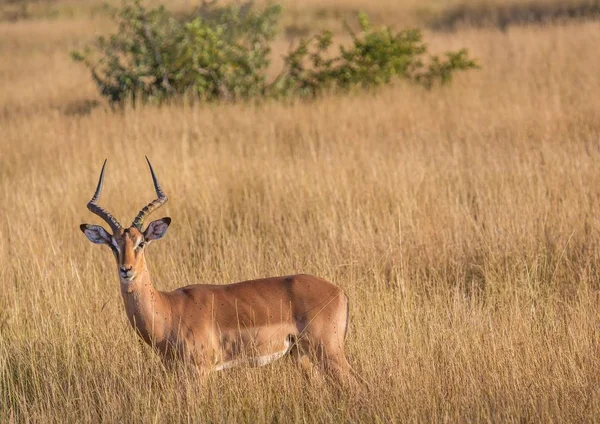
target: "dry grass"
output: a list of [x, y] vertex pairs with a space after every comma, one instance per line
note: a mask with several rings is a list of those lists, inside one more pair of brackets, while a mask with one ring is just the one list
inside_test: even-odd
[[[114, 114], [102, 106], [85, 115], [69, 113], [98, 96], [84, 69], [70, 62], [67, 51], [108, 24], [105, 20], [70, 19], [0, 23], [0, 75], [5, 84], [0, 92], [0, 188], [3, 198], [0, 250], [0, 421], [277, 422], [541, 421], [570, 422], [595, 421], [600, 414], [599, 305], [600, 223], [597, 216], [600, 202], [600, 81], [597, 77], [600, 23], [496, 30], [464, 30], [448, 35], [427, 34], [436, 50], [469, 46], [484, 68], [459, 77], [451, 87], [428, 92], [401, 84], [376, 94], [323, 98], [315, 103], [149, 107]], [[103, 203], [125, 222], [153, 195], [142, 154], [149, 154], [171, 199], [164, 212], [175, 220], [166, 238], [149, 249], [148, 260], [158, 289], [171, 289], [194, 282], [230, 282], [255, 277], [306, 272], [322, 276], [343, 287], [351, 299], [351, 325], [347, 343], [351, 364], [374, 388], [361, 403], [351, 395], [311, 384], [286, 360], [267, 367], [214, 374], [206, 381], [164, 371], [154, 353], [138, 342], [124, 315], [113, 259], [107, 249], [91, 245], [79, 231], [79, 223], [97, 221], [86, 209], [103, 158], [110, 158]]]

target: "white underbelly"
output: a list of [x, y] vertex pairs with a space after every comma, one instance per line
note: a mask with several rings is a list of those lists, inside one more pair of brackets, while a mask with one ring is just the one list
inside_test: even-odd
[[291, 342], [287, 336], [283, 343], [285, 347], [281, 350], [270, 353], [265, 355], [259, 356], [243, 357], [220, 363], [221, 364], [216, 365], [215, 370], [219, 371], [242, 365], [248, 366], [252, 366], [257, 367], [266, 365], [279, 359], [286, 355], [289, 351], [291, 346]]

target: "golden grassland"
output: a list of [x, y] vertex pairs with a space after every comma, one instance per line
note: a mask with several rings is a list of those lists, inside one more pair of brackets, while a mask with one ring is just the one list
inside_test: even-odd
[[[2, 194], [0, 253], [0, 422], [24, 421], [57, 422], [284, 422], [397, 421], [592, 422], [600, 415], [600, 284], [600, 139], [599, 22], [554, 26], [469, 30], [426, 34], [435, 52], [468, 46], [483, 68], [459, 76], [451, 86], [428, 91], [401, 83], [378, 92], [326, 97], [313, 102], [208, 105], [186, 104], [113, 112], [103, 104], [85, 113], [90, 100], [100, 100], [86, 70], [69, 59], [68, 51], [112, 26], [104, 17], [73, 16], [0, 23], [0, 190]], [[77, 226], [99, 220], [86, 210], [103, 158], [109, 158], [103, 203], [126, 224], [154, 194], [143, 155], [149, 155], [171, 200], [161, 212], [174, 218], [167, 237], [149, 248], [147, 257], [156, 286], [164, 291], [195, 282], [224, 283], [265, 276], [307, 272], [324, 277], [344, 288], [352, 304], [347, 349], [351, 364], [372, 387], [362, 397], [309, 381], [286, 359], [266, 367], [217, 372], [204, 381], [187, 374], [166, 372], [154, 352], [139, 342], [125, 318], [112, 254], [88, 242]]]

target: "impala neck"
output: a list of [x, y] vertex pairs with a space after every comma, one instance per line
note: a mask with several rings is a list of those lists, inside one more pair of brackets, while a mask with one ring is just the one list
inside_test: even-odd
[[125, 282], [121, 280], [121, 293], [123, 298], [127, 316], [131, 324], [139, 333], [142, 338], [149, 344], [161, 342], [165, 336], [165, 329], [168, 325], [167, 320], [168, 307], [162, 293], [154, 288], [144, 257], [141, 271], [132, 282]]

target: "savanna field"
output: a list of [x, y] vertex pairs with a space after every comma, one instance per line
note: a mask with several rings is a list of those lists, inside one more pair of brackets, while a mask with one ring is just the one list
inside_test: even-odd
[[[600, 59], [600, 21], [586, 18], [519, 19], [521, 9], [554, 10], [553, 1], [414, 1], [369, 0], [284, 2], [283, 30], [276, 46], [275, 59], [289, 47], [291, 33], [331, 27], [342, 42], [342, 20], [364, 9], [374, 24], [421, 28], [433, 53], [466, 47], [482, 68], [457, 74], [451, 84], [429, 90], [400, 81], [372, 92], [330, 93], [315, 100], [223, 103], [182, 102], [112, 110], [98, 92], [87, 69], [68, 54], [115, 27], [98, 0], [30, 2], [26, 10], [5, 1], [0, 29], [0, 329], [0, 422], [595, 422], [600, 416]], [[146, 258], [157, 289], [170, 290], [192, 283], [226, 283], [268, 276], [308, 273], [321, 276], [343, 288], [350, 300], [350, 323], [346, 344], [349, 362], [369, 386], [359, 395], [308, 379], [287, 358], [261, 368], [240, 368], [212, 374], [207, 379], [165, 369], [158, 356], [136, 336], [125, 315], [115, 263], [109, 249], [92, 245], [79, 230], [80, 223], [102, 223], [86, 209], [104, 159], [109, 158], [102, 203], [126, 225], [155, 194], [143, 155], [151, 159], [170, 201], [154, 218], [169, 216], [174, 220], [165, 238], [149, 247]], [[458, 7], [477, 18], [455, 26], [439, 25]], [[193, 9], [193, 1], [171, 1], [174, 10]], [[502, 14], [509, 24], [493, 21]]]

